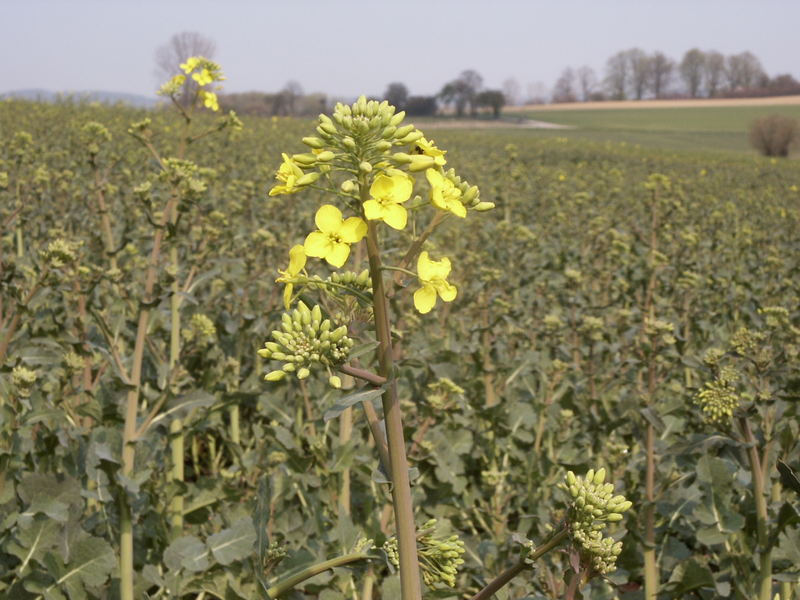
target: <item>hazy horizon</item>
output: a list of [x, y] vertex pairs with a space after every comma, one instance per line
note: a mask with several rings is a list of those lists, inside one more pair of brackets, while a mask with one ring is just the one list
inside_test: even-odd
[[600, 78], [607, 58], [618, 51], [637, 46], [648, 52], [659, 50], [677, 61], [691, 47], [731, 54], [748, 50], [757, 55], [768, 74], [789, 73], [798, 77], [796, 23], [800, 22], [800, 3], [772, 0], [753, 2], [712, 0], [656, 2], [650, 0], [597, 3], [575, 0], [558, 3], [540, 2], [408, 1], [402, 7], [344, 0], [333, 3], [309, 0], [292, 5], [239, 0], [221, 4], [206, 0], [158, 2], [146, 0], [136, 3], [107, 0], [26, 0], [4, 0], [5, 17], [0, 24], [0, 50], [7, 59], [1, 92], [35, 88], [56, 91], [97, 90], [153, 96], [159, 83], [155, 75], [155, 51], [180, 31], [197, 31], [217, 43], [216, 59], [227, 74], [224, 92], [279, 91], [290, 79], [299, 82], [305, 92], [322, 92], [339, 98], [382, 93], [390, 82], [403, 82], [414, 95], [434, 94], [466, 68], [480, 72], [487, 87], [500, 88], [507, 78], [516, 78], [524, 94], [530, 84], [541, 83], [549, 89], [565, 67], [591, 66]]

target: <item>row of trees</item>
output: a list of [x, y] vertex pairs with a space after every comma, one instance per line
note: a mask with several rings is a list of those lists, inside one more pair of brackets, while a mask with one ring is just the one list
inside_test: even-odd
[[726, 56], [715, 50], [705, 51], [695, 48], [688, 50], [678, 62], [659, 51], [649, 54], [637, 47], [614, 53], [606, 62], [604, 77], [600, 80], [590, 67], [566, 68], [555, 83], [552, 95], [553, 102], [594, 101], [654, 98], [697, 97], [741, 97], [800, 93], [800, 84], [791, 75], [785, 74], [770, 78], [764, 70], [759, 59], [749, 51]]
[[506, 95], [502, 91], [494, 89], [485, 89], [483, 85], [483, 77], [474, 70], [469, 69], [464, 71], [456, 78], [445, 84], [437, 96], [411, 96], [405, 84], [398, 82], [394, 82], [389, 85], [384, 93], [383, 98], [395, 106], [413, 116], [430, 116], [436, 114], [440, 106], [451, 108], [457, 116], [462, 117], [468, 113], [475, 118], [482, 109], [488, 109], [495, 118], [499, 117], [502, 109], [506, 102]]

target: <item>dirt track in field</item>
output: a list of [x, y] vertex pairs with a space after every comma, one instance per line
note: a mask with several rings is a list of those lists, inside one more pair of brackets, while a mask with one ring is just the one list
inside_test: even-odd
[[660, 100], [589, 102], [526, 105], [522, 106], [508, 106], [504, 108], [504, 112], [511, 114], [518, 112], [561, 110], [598, 110], [623, 109], [674, 108], [722, 107], [746, 107], [800, 105], [800, 95], [757, 98], [724, 98], [702, 99]]

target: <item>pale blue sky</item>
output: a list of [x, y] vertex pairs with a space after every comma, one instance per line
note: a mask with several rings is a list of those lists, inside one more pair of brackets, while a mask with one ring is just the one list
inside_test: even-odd
[[549, 1], [401, 0], [394, 2], [347, 0], [285, 0], [279, 3], [266, 0], [0, 0], [0, 92], [29, 88], [55, 90], [103, 90], [152, 95], [157, 85], [154, 70], [154, 51], [174, 33], [190, 29], [211, 37], [217, 43], [217, 57], [228, 77], [225, 91], [278, 90], [290, 79], [297, 80], [306, 92], [320, 91], [339, 96], [381, 93], [391, 81], [403, 81], [415, 95], [433, 93], [467, 67], [478, 70], [489, 87], [500, 87], [505, 79], [515, 77], [524, 91], [529, 83], [540, 81], [550, 87], [564, 67], [588, 64], [600, 72], [608, 55], [637, 45], [648, 51], [660, 50], [677, 59], [689, 48], [716, 49], [726, 54], [749, 50], [758, 56], [769, 74], [789, 72], [800, 79], [799, 0], [557, 0]]

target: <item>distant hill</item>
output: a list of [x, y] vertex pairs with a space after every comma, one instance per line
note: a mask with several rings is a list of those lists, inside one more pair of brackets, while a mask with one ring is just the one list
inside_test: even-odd
[[15, 98], [45, 102], [54, 102], [60, 99], [72, 99], [80, 101], [97, 102], [108, 104], [124, 103], [138, 108], [150, 108], [155, 106], [158, 102], [157, 98], [134, 94], [103, 91], [80, 91], [58, 92], [42, 89], [27, 89], [12, 91], [0, 94], [0, 98]]

